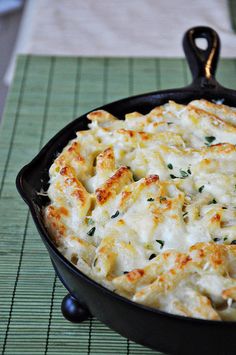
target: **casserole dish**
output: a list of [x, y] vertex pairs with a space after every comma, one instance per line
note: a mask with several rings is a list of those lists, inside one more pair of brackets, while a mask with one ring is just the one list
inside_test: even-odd
[[[22, 169], [17, 178], [17, 188], [29, 206], [35, 222], [49, 253], [56, 271], [61, 280], [71, 295], [66, 297], [62, 304], [63, 314], [72, 321], [79, 321], [85, 318], [90, 313], [121, 334], [144, 345], [170, 353], [192, 354], [197, 353], [234, 353], [234, 345], [233, 338], [235, 327], [235, 322], [222, 322], [201, 320], [172, 315], [134, 303], [108, 290], [91, 280], [78, 270], [60, 254], [51, 240], [44, 225], [41, 210], [48, 202], [47, 198], [38, 194], [41, 189], [46, 190], [48, 186], [48, 169], [57, 155], [62, 149], [75, 135], [75, 131], [87, 129], [88, 121], [86, 114], [67, 126], [61, 131], [44, 147], [36, 158], [28, 165]], [[220, 46], [217, 34], [211, 29], [204, 27], [198, 27], [189, 30], [184, 37], [184, 48], [193, 76], [193, 83], [186, 88], [169, 90], [155, 93], [141, 95], [125, 99], [99, 108], [108, 111], [120, 119], [128, 112], [137, 111], [145, 114], [158, 105], [162, 105], [171, 99], [181, 103], [187, 103], [192, 100], [203, 98], [209, 100], [224, 99], [224, 103], [231, 106], [236, 106], [236, 93], [220, 86], [214, 78]], [[195, 44], [195, 40], [202, 37], [207, 39], [208, 46], [206, 50], [199, 49]]]

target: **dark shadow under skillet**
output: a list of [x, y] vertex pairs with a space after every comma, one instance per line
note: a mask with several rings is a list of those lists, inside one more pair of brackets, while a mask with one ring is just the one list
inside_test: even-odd
[[[215, 354], [236, 354], [236, 322], [213, 321], [184, 317], [171, 314], [135, 303], [112, 292], [90, 279], [81, 272], [60, 253], [52, 242], [43, 222], [41, 210], [49, 202], [48, 198], [37, 194], [40, 190], [47, 190], [49, 177], [48, 172], [49, 168], [59, 152], [67, 145], [68, 141], [75, 137], [76, 131], [88, 129], [88, 120], [85, 114], [72, 122], [55, 135], [43, 148], [40, 152], [29, 164], [22, 168], [17, 177], [16, 184], [19, 192], [29, 207], [34, 221], [49, 254], [56, 272], [62, 282], [69, 292], [62, 302], [62, 312], [67, 319], [74, 322], [81, 322], [91, 314], [122, 335], [136, 342], [160, 351], [172, 354]], [[217, 100], [224, 99], [224, 104], [236, 107], [236, 91], [222, 87], [215, 79], [215, 74], [220, 48], [220, 41], [216, 32], [209, 27], [194, 27], [186, 32], [183, 39], [183, 46], [193, 77], [192, 85], [178, 89], [173, 89], [130, 97], [116, 102], [111, 103], [96, 109], [104, 109], [120, 119], [123, 119], [125, 114], [134, 111], [138, 111], [145, 114], [156, 106], [161, 105], [171, 100], [185, 104], [195, 99]], [[207, 50], [200, 49], [196, 44], [197, 38], [205, 38], [207, 42]]]

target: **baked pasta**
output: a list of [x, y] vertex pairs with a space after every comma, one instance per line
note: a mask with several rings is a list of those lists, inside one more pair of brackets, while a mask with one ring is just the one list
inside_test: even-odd
[[219, 103], [214, 103], [203, 100], [195, 100], [184, 106], [171, 101], [145, 115], [138, 112], [127, 113], [124, 120], [119, 120], [109, 113], [101, 110], [88, 113], [89, 129], [85, 131], [79, 131], [58, 156], [50, 167], [50, 183], [47, 193], [51, 202], [43, 211], [46, 226], [56, 245], [63, 255], [73, 263], [82, 272], [111, 290], [136, 302], [172, 313], [187, 316], [213, 320], [236, 320], [236, 137], [236, 109]]

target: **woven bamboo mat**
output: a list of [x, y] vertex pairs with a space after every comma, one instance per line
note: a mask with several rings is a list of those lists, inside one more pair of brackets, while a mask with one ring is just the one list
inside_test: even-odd
[[[93, 318], [78, 325], [71, 324], [62, 317], [60, 310], [61, 300], [67, 292], [55, 275], [47, 253], [33, 223], [27, 208], [16, 192], [15, 178], [20, 168], [32, 159], [42, 146], [61, 128], [73, 118], [104, 103], [131, 95], [154, 90], [183, 86], [190, 82], [191, 78], [184, 59], [168, 59], [64, 58], [20, 56], [18, 60], [15, 76], [8, 98], [0, 138], [0, 340], [0, 350], [4, 354], [107, 354], [158, 354], [158, 353], [128, 341]], [[222, 60], [218, 72], [218, 78], [222, 84], [236, 89], [236, 60]]]

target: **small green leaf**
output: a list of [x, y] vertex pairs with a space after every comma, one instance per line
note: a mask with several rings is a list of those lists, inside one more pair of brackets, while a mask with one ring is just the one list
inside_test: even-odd
[[174, 176], [176, 175], [170, 174], [170, 178], [172, 179], [176, 179], [178, 177]]
[[213, 241], [216, 242], [220, 241], [222, 239], [218, 238], [214, 238]]
[[170, 163], [166, 166], [171, 170], [173, 169], [173, 165]]
[[213, 136], [206, 136], [205, 139], [209, 145], [210, 144], [216, 139], [214, 136]]
[[149, 202], [153, 202], [155, 200], [152, 198], [148, 198], [147, 201]]
[[156, 240], [156, 242], [160, 244], [160, 249], [162, 249], [165, 243], [163, 240]]
[[112, 219], [117, 217], [119, 215], [119, 211], [118, 210], [115, 212], [116, 213], [111, 216]]
[[156, 254], [152, 254], [149, 256], [149, 260], [151, 260], [156, 257]]
[[87, 233], [88, 234], [86, 235], [93, 236], [96, 229], [96, 227], [92, 227]]
[[208, 205], [212, 204], [216, 204], [217, 202], [213, 197], [213, 200], [208, 203]]
[[198, 192], [199, 191], [200, 194], [203, 190], [204, 188], [204, 186], [203, 184], [200, 188], [199, 186]]
[[94, 220], [92, 218], [88, 218], [87, 223], [89, 225], [90, 225], [94, 224]]
[[94, 268], [95, 267], [97, 262], [97, 258], [96, 257], [93, 263]]
[[185, 178], [188, 177], [188, 173], [181, 169], [180, 170], [181, 178]]
[[236, 240], [233, 240], [231, 243], [231, 245], [235, 245], [236, 244]]

